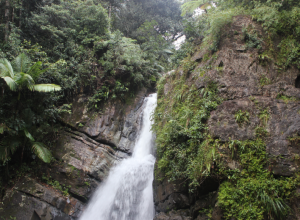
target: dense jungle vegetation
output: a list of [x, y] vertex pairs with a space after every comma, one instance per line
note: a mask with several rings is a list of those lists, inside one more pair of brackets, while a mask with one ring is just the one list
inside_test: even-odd
[[[262, 59], [274, 59], [278, 68], [284, 71], [292, 66], [300, 68], [300, 2], [296, 0], [220, 0], [210, 1], [204, 0], [186, 1], [182, 4], [174, 0], [88, 0], [84, 1], [48, 0], [1, 0], [0, 5], [0, 149], [0, 187], [8, 186], [25, 173], [30, 171], [38, 163], [48, 163], [52, 160], [51, 147], [60, 128], [60, 114], [69, 112], [72, 98], [82, 92], [90, 94], [89, 106], [91, 111], [97, 111], [106, 100], [124, 100], [133, 96], [139, 88], [157, 85], [159, 101], [154, 117], [154, 129], [157, 133], [158, 169], [171, 180], [185, 180], [191, 192], [197, 189], [203, 179], [213, 176], [224, 180], [220, 186], [219, 203], [223, 210], [225, 219], [266, 219], [283, 218], [290, 210], [288, 203], [294, 189], [299, 183], [299, 178], [276, 178], [264, 168], [267, 162], [264, 138], [264, 126], [258, 129], [256, 139], [244, 141], [234, 140], [224, 143], [210, 137], [206, 123], [212, 110], [224, 101], [218, 97], [218, 86], [213, 82], [203, 89], [198, 90], [185, 84], [186, 77], [197, 64], [189, 59], [200, 43], [203, 50], [208, 50], [207, 59], [213, 58], [218, 48], [224, 25], [231, 23], [235, 15], [247, 15], [262, 25], [266, 34], [265, 39], [260, 39], [255, 32], [245, 30], [244, 36], [248, 47], [259, 48], [262, 40], [266, 41], [270, 49], [261, 54]], [[222, 166], [221, 157], [217, 149], [221, 147], [228, 149], [238, 156], [243, 172], [229, 170]], [[181, 66], [184, 73], [179, 77], [174, 74], [168, 79], [174, 91], [167, 97], [163, 97], [163, 87], [167, 80], [163, 73]], [[186, 35], [186, 41], [176, 52], [172, 43], [182, 35]], [[247, 121], [247, 112], [238, 112], [235, 119], [240, 123]], [[201, 15], [193, 17], [193, 11], [199, 7], [203, 10]], [[219, 166], [218, 173], [211, 169], [212, 162]], [[276, 50], [272, 47], [274, 41], [280, 41]], [[261, 120], [268, 120], [267, 114], [262, 113]]]
[[1, 0], [0, 5], [0, 83], [1, 90], [0, 103], [0, 167], [1, 173], [0, 186], [12, 184], [14, 180], [35, 167], [36, 163], [49, 162], [53, 160], [51, 153], [51, 147], [61, 126], [59, 122], [62, 113], [69, 113], [72, 100], [77, 94], [82, 93], [90, 95], [89, 105], [90, 111], [98, 111], [107, 100], [119, 100], [123, 102], [132, 97], [142, 87], [153, 87], [162, 73], [172, 67], [171, 56], [175, 51], [172, 43], [179, 35], [183, 27], [180, 6], [176, 1], [144, 0], [125, 1], [119, 0], [56, 1], [24, 0]]
[[[199, 90], [195, 86], [191, 86], [187, 81], [198, 63], [190, 58], [196, 50], [207, 51], [202, 62], [213, 61], [217, 58], [217, 53], [221, 37], [227, 34], [223, 27], [232, 22], [234, 17], [238, 15], [251, 16], [252, 20], [261, 24], [265, 32], [265, 36], [258, 36], [256, 32], [245, 28], [243, 32], [243, 38], [247, 47], [261, 49], [261, 41], [266, 42], [268, 48], [259, 54], [260, 60], [269, 59], [274, 61], [277, 69], [283, 73], [289, 68], [293, 67], [300, 68], [300, 34], [299, 30], [300, 6], [299, 1], [265, 0], [221, 0], [213, 1], [197, 0], [195, 1], [187, 1], [182, 7], [184, 32], [187, 39], [178, 52], [176, 57], [180, 66], [178, 70], [162, 77], [158, 83], [158, 105], [154, 116], [154, 130], [157, 135], [157, 151], [159, 159], [156, 172], [161, 172], [171, 180], [176, 180], [187, 185], [191, 193], [196, 193], [204, 180], [208, 178], [218, 179], [221, 183], [219, 189], [218, 204], [224, 212], [225, 219], [286, 219], [291, 210], [290, 205], [296, 195], [294, 191], [299, 184], [299, 176], [287, 178], [277, 177], [266, 168], [271, 161], [267, 154], [265, 140], [269, 133], [265, 130], [266, 122], [271, 118], [267, 110], [261, 110], [259, 117], [261, 126], [256, 128], [256, 136], [254, 140], [231, 140], [227, 142], [212, 138], [209, 132], [207, 122], [210, 116], [210, 112], [216, 109], [224, 100], [218, 97], [218, 86], [212, 79], [208, 86]], [[238, 161], [242, 169], [229, 169], [224, 162], [224, 151], [230, 158]], [[235, 114], [235, 121], [240, 124], [247, 124], [249, 117], [249, 113], [240, 111]], [[192, 11], [199, 7], [204, 10], [200, 16], [190, 16]], [[203, 76], [207, 70], [200, 69], [199, 77]], [[169, 93], [165, 94], [164, 87], [166, 83]], [[222, 67], [213, 67], [218, 71], [222, 71]], [[264, 85], [268, 79], [263, 79], [260, 83]], [[207, 216], [211, 216], [211, 209]], [[211, 69], [208, 63], [207, 69]]]

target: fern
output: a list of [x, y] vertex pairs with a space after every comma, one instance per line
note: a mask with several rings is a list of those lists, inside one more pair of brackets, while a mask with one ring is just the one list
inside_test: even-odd
[[239, 110], [239, 111], [235, 113], [235, 118], [236, 122], [240, 125], [244, 123], [248, 123], [249, 122], [249, 118], [250, 116], [249, 112], [245, 111], [243, 111]]

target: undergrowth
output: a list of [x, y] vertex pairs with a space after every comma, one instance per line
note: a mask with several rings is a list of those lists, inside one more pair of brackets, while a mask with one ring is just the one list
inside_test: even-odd
[[[300, 178], [297, 174], [293, 177], [275, 177], [272, 172], [272, 164], [266, 152], [266, 141], [269, 136], [268, 122], [270, 118], [270, 108], [259, 109], [259, 123], [254, 130], [255, 138], [248, 140], [236, 140], [222, 141], [212, 137], [209, 132], [207, 122], [211, 112], [218, 107], [222, 101], [218, 96], [217, 84], [213, 82], [205, 76], [207, 69], [201, 68], [198, 75], [204, 79], [205, 88], [198, 90], [194, 87], [187, 85], [186, 75], [197, 66], [189, 60], [190, 56], [183, 62], [184, 75], [175, 74], [170, 77], [165, 77], [160, 80], [157, 86], [158, 90], [158, 105], [153, 116], [154, 120], [153, 129], [157, 134], [158, 171], [163, 173], [170, 181], [178, 180], [189, 185], [189, 189], [192, 193], [201, 183], [204, 178], [217, 178], [223, 181], [220, 185], [218, 202], [223, 211], [225, 219], [235, 219], [239, 220], [250, 219], [286, 219], [291, 212], [290, 203], [293, 198], [295, 190], [300, 182]], [[219, 49], [220, 40], [231, 35], [225, 30], [237, 15], [245, 15], [262, 25], [263, 31], [257, 30], [252, 26], [243, 27], [241, 39], [245, 42], [246, 50], [252, 50], [256, 49], [259, 62], [263, 66], [272, 61], [279, 72], [283, 72], [292, 67], [300, 68], [300, 30], [299, 26], [300, 14], [300, 5], [298, 1], [284, 1], [270, 0], [266, 1], [226, 0], [218, 2], [218, 7], [212, 7], [197, 20], [194, 27], [199, 27], [199, 31], [194, 31], [192, 37], [198, 37], [202, 41], [201, 50], [208, 50], [202, 61], [207, 61], [210, 56]], [[241, 110], [235, 113], [235, 119], [238, 124], [247, 126], [251, 115], [247, 112]], [[260, 76], [259, 81], [261, 87], [272, 83], [270, 76], [266, 73]], [[298, 101], [296, 98], [280, 94], [275, 98], [288, 102]], [[237, 169], [229, 169], [227, 163], [233, 160], [239, 165]], [[298, 143], [300, 137], [290, 137], [289, 140], [293, 143]], [[258, 101], [253, 97], [248, 98], [258, 107]], [[168, 82], [168, 91], [164, 91], [164, 86]], [[216, 67], [217, 72], [222, 72], [223, 68]], [[299, 155], [295, 155], [295, 159], [299, 160]], [[233, 35], [240, 35], [236, 30]], [[196, 35], [201, 32], [201, 36]]]
[[235, 169], [236, 172], [223, 170], [223, 174], [227, 172], [228, 180], [224, 182], [220, 185], [219, 198], [219, 203], [224, 213], [225, 219], [230, 219], [234, 217], [236, 219], [255, 219], [259, 220], [268, 219], [273, 219], [276, 217], [282, 219], [289, 213], [290, 208], [287, 202], [293, 195], [292, 193], [299, 184], [300, 178], [299, 176], [295, 178], [287, 178], [283, 177], [279, 178], [275, 178], [271, 172], [265, 168], [269, 166], [265, 148], [265, 143], [260, 137], [255, 140], [239, 141], [233, 141], [229, 144], [234, 150], [234, 155], [239, 155], [232, 158], [239, 161], [241, 169]]
[[153, 116], [155, 122], [153, 128], [157, 135], [157, 151], [159, 159], [158, 164], [158, 169], [164, 172], [167, 177], [171, 180], [181, 179], [189, 183], [191, 192], [199, 183], [199, 179], [205, 176], [209, 175], [212, 161], [217, 159], [217, 154], [218, 140], [213, 139], [208, 133], [208, 128], [206, 122], [210, 115], [210, 112], [215, 109], [223, 100], [216, 95], [217, 91], [217, 84], [213, 82], [209, 82], [205, 88], [200, 91], [193, 86], [191, 87], [185, 84], [185, 75], [173, 79], [169, 79], [167, 83], [171, 83], [173, 92], [169, 92], [165, 97], [163, 94], [163, 86], [167, 79], [161, 79], [158, 85], [158, 94], [159, 98], [157, 107]]
[[[197, 188], [205, 178], [215, 178], [224, 181], [220, 184], [218, 202], [223, 212], [224, 219], [235, 219], [240, 220], [249, 219], [284, 219], [291, 211], [289, 203], [293, 197], [294, 191], [300, 182], [300, 176], [275, 178], [271, 170], [271, 163], [266, 152], [265, 140], [269, 136], [267, 125], [270, 118], [270, 108], [260, 109], [258, 116], [261, 123], [255, 129], [255, 140], [236, 140], [222, 141], [211, 136], [209, 132], [207, 122], [211, 112], [222, 103], [222, 99], [218, 97], [218, 85], [209, 79], [204, 77], [206, 86], [200, 90], [188, 85], [186, 78], [187, 72], [181, 76], [175, 75], [164, 77], [158, 82], [158, 105], [153, 115], [154, 121], [153, 129], [156, 133], [158, 160], [156, 174], [161, 173], [171, 181], [179, 180], [183, 184], [187, 184], [190, 192], [196, 192]], [[250, 118], [249, 112], [239, 110], [235, 115], [236, 121], [240, 124], [245, 124], [249, 122]], [[234, 169], [228, 167], [228, 162], [234, 160], [238, 166]], [[164, 91], [164, 84], [168, 84], [168, 90]]]

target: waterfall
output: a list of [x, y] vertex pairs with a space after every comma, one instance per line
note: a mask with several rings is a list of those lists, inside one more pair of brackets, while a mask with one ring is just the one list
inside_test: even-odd
[[152, 187], [155, 158], [152, 154], [153, 143], [153, 135], [151, 131], [151, 124], [150, 117], [156, 106], [157, 94], [152, 94], [145, 99], [145, 106], [143, 111], [142, 126], [141, 130], [134, 147], [132, 157], [123, 160], [113, 168], [112, 168], [108, 177], [100, 186], [95, 193], [88, 206], [80, 218], [80, 220], [153, 220], [154, 212], [153, 191]]

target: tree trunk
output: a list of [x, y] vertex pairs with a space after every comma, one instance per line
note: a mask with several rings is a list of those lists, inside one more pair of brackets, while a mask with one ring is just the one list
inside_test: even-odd
[[12, 14], [12, 22], [14, 22], [14, 9], [13, 7]]
[[19, 18], [19, 27], [21, 27], [22, 11], [23, 0], [20, 1], [20, 5]]
[[9, 30], [9, 10], [10, 4], [9, 0], [6, 0], [5, 9], [5, 19], [6, 23], [5, 28], [5, 41], [8, 42]]
[[111, 26], [111, 12], [112, 8], [111, 3], [109, 7], [109, 12], [108, 17], [109, 15], [109, 24], [107, 25], [109, 25], [108, 29], [110, 32]]

